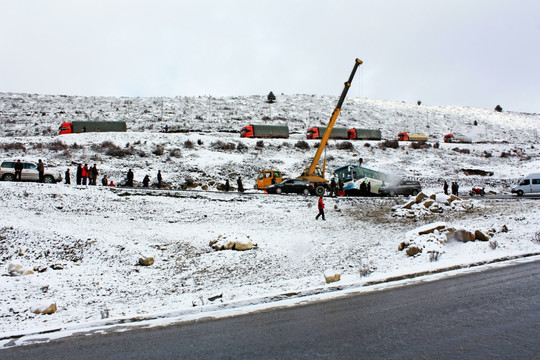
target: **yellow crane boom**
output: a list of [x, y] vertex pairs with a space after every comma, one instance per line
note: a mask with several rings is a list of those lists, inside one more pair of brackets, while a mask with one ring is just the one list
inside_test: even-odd
[[[313, 159], [310, 165], [298, 179], [304, 179], [311, 182], [327, 182], [324, 178], [324, 169], [321, 175], [321, 173], [317, 166], [324, 148], [325, 148], [334, 125], [340, 112], [345, 99], [357, 69], [363, 62], [357, 58], [349, 78], [344, 84], [345, 85], [336, 107], [333, 112], [328, 125]], [[324, 187], [323, 192], [324, 194]]]

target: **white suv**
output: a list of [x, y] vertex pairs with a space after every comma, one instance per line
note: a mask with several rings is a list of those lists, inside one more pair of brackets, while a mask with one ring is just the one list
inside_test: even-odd
[[[21, 173], [21, 181], [39, 181], [39, 175], [36, 163], [32, 162], [24, 161], [20, 161], [23, 165], [23, 169]], [[0, 179], [4, 181], [15, 181], [15, 167], [16, 161], [3, 161], [0, 165]], [[55, 173], [46, 169], [45, 170], [43, 180], [46, 183], [53, 183], [62, 181], [62, 175], [59, 173]]]

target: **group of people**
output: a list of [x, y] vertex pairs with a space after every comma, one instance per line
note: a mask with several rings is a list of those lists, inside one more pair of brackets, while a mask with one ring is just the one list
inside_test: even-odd
[[[76, 185], [97, 185], [97, 180], [99, 173], [99, 171], [96, 164], [89, 168], [87, 164], [78, 164], [76, 174]], [[125, 187], [134, 187], [134, 174], [131, 168], [127, 171]], [[113, 180], [110, 180], [106, 174], [101, 178], [101, 184], [104, 186], [116, 186]], [[157, 182], [156, 186], [160, 189], [163, 185], [161, 170], [158, 170], [157, 177]], [[71, 175], [69, 167], [65, 173], [65, 184], [71, 184]], [[150, 184], [150, 177], [146, 174], [142, 182], [144, 188], [148, 188]], [[38, 165], [38, 171], [39, 169], [39, 163]]]
[[[459, 184], [456, 182], [452, 182], [450, 186], [450, 188], [452, 195], [458, 196], [459, 192]], [[444, 180], [443, 189], [445, 195], [449, 195], [448, 189], [449, 191], [449, 186], [447, 182], [445, 181]]]
[[[22, 179], [23, 164], [20, 159], [15, 163], [14, 167], [15, 173], [15, 180], [17, 180], [21, 181]], [[37, 165], [37, 168], [39, 176], [39, 182], [44, 182], [44, 164], [40, 158]]]
[[[244, 192], [245, 190], [243, 186], [243, 184], [241, 176], [239, 176], [237, 180], [237, 188], [238, 192]], [[230, 191], [230, 184], [228, 178], [225, 183], [224, 189], [226, 192]]]
[[343, 181], [340, 179], [337, 180], [337, 182], [335, 177], [332, 177], [330, 183], [330, 196], [335, 197], [339, 195], [343, 195], [344, 189], [344, 185]]

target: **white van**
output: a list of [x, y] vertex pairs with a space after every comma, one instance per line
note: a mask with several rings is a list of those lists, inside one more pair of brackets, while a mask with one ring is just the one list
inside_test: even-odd
[[540, 173], [531, 173], [526, 176], [520, 180], [518, 184], [514, 186], [511, 190], [512, 193], [516, 193], [518, 196], [522, 196], [523, 194], [530, 193], [540, 193]]

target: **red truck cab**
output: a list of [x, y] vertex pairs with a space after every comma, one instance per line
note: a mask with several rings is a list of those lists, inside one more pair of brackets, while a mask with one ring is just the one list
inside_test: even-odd
[[321, 138], [319, 131], [319, 127], [312, 127], [307, 130], [306, 139], [317, 139]]
[[401, 132], [397, 134], [399, 135], [398, 136], [397, 140], [400, 141], [408, 141], [409, 137], [408, 138], [408, 133], [406, 132]]
[[241, 138], [249, 138], [254, 137], [254, 132], [253, 125], [246, 125], [248, 126], [244, 126], [241, 130], [241, 132], [240, 134]]
[[443, 139], [443, 140], [445, 143], [449, 143], [453, 142], [454, 136], [451, 132], [450, 134], [445, 135]]
[[62, 123], [59, 129], [59, 134], [68, 134], [72, 133], [72, 127], [70, 122], [66, 122]]

